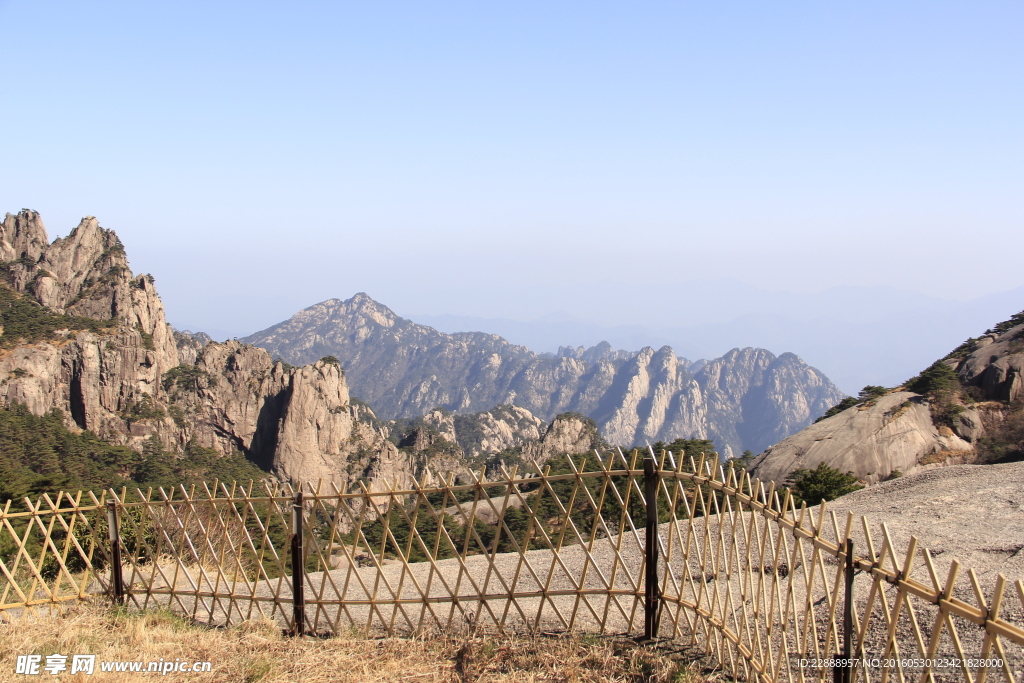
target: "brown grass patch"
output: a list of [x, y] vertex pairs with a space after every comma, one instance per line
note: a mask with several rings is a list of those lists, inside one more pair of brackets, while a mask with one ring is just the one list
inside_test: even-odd
[[918, 461], [918, 464], [925, 465], [945, 462], [951, 458], [960, 458], [975, 455], [974, 451], [966, 450], [943, 450], [922, 456]]
[[[35, 618], [0, 626], [0, 681], [27, 680], [34, 677], [14, 674], [17, 655], [36, 654], [62, 654], [79, 654], [96, 654], [96, 673], [90, 675], [61, 673], [58, 680], [79, 682], [143, 680], [225, 682], [338, 682], [483, 683], [492, 681], [590, 683], [702, 681], [699, 670], [671, 653], [624, 638], [575, 635], [503, 637], [459, 637], [448, 633], [412, 639], [366, 637], [356, 632], [327, 638], [289, 638], [270, 621], [248, 622], [229, 628], [211, 628], [194, 624], [168, 611], [139, 613], [82, 604], [69, 609], [59, 616]], [[184, 661], [211, 661], [212, 673], [186, 674], [99, 673], [100, 661], [172, 661], [178, 658]]]

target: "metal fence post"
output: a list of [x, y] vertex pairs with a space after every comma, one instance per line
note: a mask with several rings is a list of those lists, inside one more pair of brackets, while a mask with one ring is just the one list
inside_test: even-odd
[[106, 502], [108, 529], [108, 539], [110, 543], [111, 571], [111, 590], [113, 602], [120, 605], [124, 603], [125, 592], [122, 572], [121, 545], [119, 534], [119, 523], [115, 499]]
[[851, 665], [852, 651], [853, 607], [853, 586], [855, 570], [853, 560], [853, 539], [847, 539], [845, 549], [844, 584], [845, 590], [843, 620], [843, 649], [841, 655], [836, 657], [841, 661], [842, 665], [833, 669], [833, 683], [851, 683], [853, 676], [853, 670]]
[[657, 496], [659, 481], [655, 460], [647, 457], [644, 461], [644, 486], [646, 509], [645, 564], [646, 569], [645, 580], [645, 604], [644, 639], [651, 639], [657, 636], [657, 619], [660, 597], [658, 582], [658, 560], [659, 556], [658, 537], [658, 519]]
[[304, 566], [303, 537], [303, 495], [301, 489], [295, 495], [292, 510], [292, 533], [291, 546], [292, 562], [293, 616], [293, 635], [301, 636], [305, 634]]

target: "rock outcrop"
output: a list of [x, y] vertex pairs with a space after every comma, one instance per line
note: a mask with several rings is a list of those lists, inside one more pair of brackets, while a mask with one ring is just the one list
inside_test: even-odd
[[[909, 474], [938, 467], [998, 459], [991, 449], [1003, 439], [1010, 455], [1024, 449], [1024, 435], [1007, 428], [1020, 421], [1022, 388], [1021, 373], [1024, 368], [1024, 314], [1019, 314], [977, 339], [970, 339], [908, 384], [932, 387], [919, 393], [899, 389], [860, 403], [788, 437], [760, 454], [751, 464], [753, 475], [781, 483], [796, 468], [814, 469], [820, 462], [843, 472], [851, 472], [865, 483], [876, 483], [897, 474]], [[927, 375], [935, 379], [930, 382], [919, 379]]]
[[529, 462], [543, 463], [554, 457], [562, 455], [578, 455], [591, 454], [596, 450], [603, 455], [608, 445], [599, 433], [596, 423], [591, 419], [578, 413], [569, 412], [556, 416], [548, 426], [541, 439], [526, 444], [523, 449], [523, 458]]
[[472, 415], [452, 415], [452, 422], [456, 439], [467, 457], [471, 458], [513, 450], [538, 441], [546, 434], [546, 426], [544, 421], [525, 409], [517, 406], [504, 405]]
[[34, 415], [60, 410], [70, 428], [90, 430], [108, 441], [139, 448], [155, 436], [168, 451], [180, 451], [189, 441], [226, 454], [238, 450], [272, 474], [295, 481], [324, 481], [346, 489], [362, 479], [374, 487], [385, 480], [406, 483], [424, 469], [388, 441], [389, 435], [367, 408], [351, 403], [343, 371], [338, 364], [323, 360], [297, 369], [274, 362], [265, 350], [235, 342], [213, 343], [203, 336], [173, 333], [150, 275], [132, 276], [122, 244], [113, 232], [100, 227], [95, 218], [87, 217], [68, 236], [50, 243], [38, 213], [23, 211], [0, 222], [0, 253], [7, 326], [0, 335], [0, 404], [24, 403]]
[[[156, 431], [132, 416], [155, 412], [149, 408], [161, 392], [161, 377], [179, 363], [172, 330], [165, 320], [163, 306], [154, 289], [151, 276], [132, 276], [123, 247], [114, 232], [100, 228], [95, 218], [87, 217], [66, 237], [49, 244], [44, 225], [36, 212], [24, 211], [16, 216], [8, 214], [0, 225], [0, 254], [16, 258], [3, 264], [6, 283], [17, 294], [39, 304], [42, 312], [104, 321], [105, 332], [57, 330], [47, 342], [16, 345], [7, 330], [0, 365], [0, 402], [22, 402], [36, 415], [57, 408], [66, 414], [76, 426], [115, 441], [136, 444]], [[169, 446], [172, 436], [163, 435]]]
[[345, 301], [333, 299], [302, 310], [290, 319], [244, 339], [292, 363], [305, 363], [330, 354], [342, 361], [352, 391], [375, 407], [386, 419], [419, 416], [439, 405], [458, 414], [482, 412], [496, 405], [513, 404], [546, 421], [570, 410], [592, 417], [607, 440], [625, 446], [685, 438], [709, 438], [728, 456], [746, 449], [760, 450], [806, 425], [843, 397], [825, 376], [792, 354], [775, 355], [763, 349], [736, 349], [716, 360], [694, 364], [675, 355], [670, 347], [633, 352], [615, 351], [605, 343], [589, 349], [564, 347], [557, 357], [543, 357], [494, 335], [477, 332], [446, 334], [402, 318], [363, 293]]
[[[946, 360], [956, 371], [963, 385], [980, 389], [980, 396], [987, 400], [1014, 402], [1024, 397], [1024, 323], [1010, 326], [1002, 331], [991, 330], [977, 340], [968, 340], [963, 351], [969, 351], [966, 356], [954, 355]], [[1010, 321], [1015, 322], [1024, 316], [1019, 314]]]
[[901, 390], [849, 409], [813, 425], [769, 448], [753, 462], [753, 474], [762, 479], [783, 482], [789, 473], [798, 468], [812, 469], [822, 462], [842, 472], [851, 472], [865, 483], [879, 483], [896, 473], [909, 474], [943, 465], [962, 464], [973, 460], [973, 445], [948, 429], [934, 425], [928, 403], [922, 396]]

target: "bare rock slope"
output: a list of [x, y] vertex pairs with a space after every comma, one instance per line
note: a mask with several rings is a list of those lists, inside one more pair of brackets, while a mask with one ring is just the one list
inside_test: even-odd
[[[904, 553], [912, 535], [933, 553], [941, 577], [945, 577], [950, 562], [956, 558], [964, 568], [973, 568], [984, 585], [991, 585], [999, 572], [1012, 579], [1024, 578], [1024, 462], [1002, 464], [951, 466], [893, 480], [849, 494], [827, 504], [842, 523], [849, 512], [868, 521], [877, 547], [881, 540], [879, 528], [883, 523], [888, 527], [897, 553]], [[853, 525], [856, 548], [866, 548], [860, 524]]]
[[844, 472], [851, 472], [865, 483], [874, 484], [898, 473], [908, 474], [944, 466], [1018, 458], [1024, 450], [1024, 383], [1020, 377], [1024, 368], [1024, 314], [1019, 314], [996, 326], [977, 339], [971, 338], [904, 386], [862, 402], [814, 424], [768, 448], [752, 462], [752, 473], [761, 478], [781, 482], [796, 468], [812, 469], [821, 463]]

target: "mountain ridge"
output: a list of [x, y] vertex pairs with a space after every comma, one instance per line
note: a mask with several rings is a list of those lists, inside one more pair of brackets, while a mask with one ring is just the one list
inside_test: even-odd
[[331, 355], [343, 362], [352, 391], [386, 418], [420, 415], [437, 406], [456, 412], [478, 412], [503, 404], [516, 404], [547, 420], [570, 410], [595, 418], [605, 439], [626, 446], [685, 438], [712, 438], [727, 456], [764, 447], [812, 421], [844, 396], [826, 377], [793, 354], [777, 356], [764, 349], [735, 349], [719, 358], [697, 364], [678, 356], [667, 346], [631, 352], [614, 351], [607, 344], [589, 349], [563, 347], [557, 355], [539, 354], [488, 332], [443, 333], [399, 316], [361, 291], [348, 300], [330, 299], [301, 310], [287, 320], [241, 339], [293, 364]]

